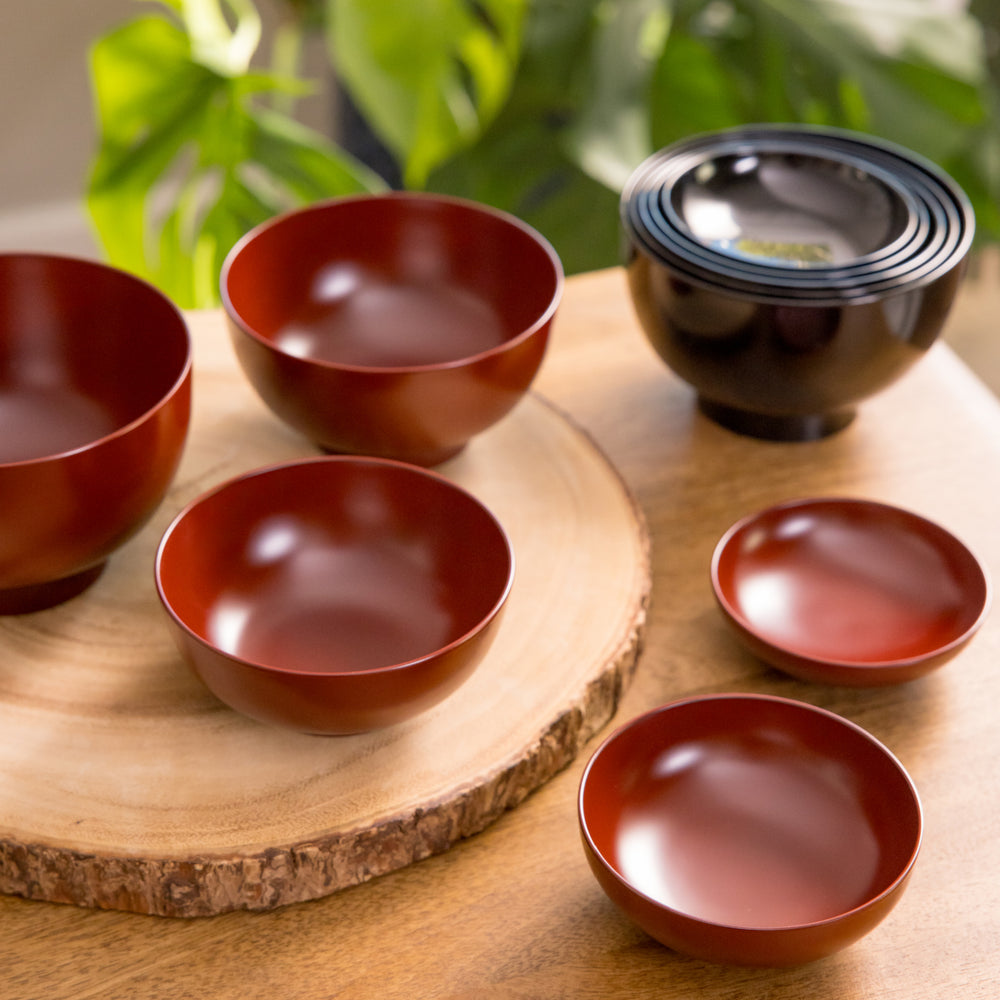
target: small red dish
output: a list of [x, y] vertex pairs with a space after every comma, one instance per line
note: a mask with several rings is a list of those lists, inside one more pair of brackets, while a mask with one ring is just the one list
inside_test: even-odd
[[542, 362], [563, 286], [563, 268], [554, 250], [540, 234], [515, 217], [472, 201], [423, 193], [395, 192], [342, 198], [293, 211], [252, 229], [230, 252], [221, 272], [221, 293], [236, 356], [252, 387], [279, 418], [327, 451], [392, 458], [426, 466], [437, 465], [461, 450], [470, 439], [506, 416], [529, 388]]
[[470, 494], [435, 473], [394, 461], [340, 456], [319, 458], [259, 470], [229, 481], [191, 502], [175, 519], [162, 537], [155, 563], [156, 584], [178, 648], [210, 690], [231, 707], [257, 720], [316, 734], [347, 734], [388, 726], [420, 713], [449, 695], [473, 672], [495, 635], [513, 581], [514, 558], [506, 533], [492, 514]]
[[57, 605], [81, 593], [98, 578], [109, 557], [147, 522], [166, 494], [182, 455], [191, 416], [191, 343], [180, 311], [155, 288], [127, 273], [93, 261], [53, 255], [9, 253], [0, 257], [0, 614], [29, 613]]
[[618, 728], [595, 752], [582, 776], [578, 806], [584, 849], [592, 871], [611, 900], [654, 939], [678, 951], [713, 962], [762, 966], [781, 966], [808, 963], [847, 947], [872, 930], [897, 903], [909, 879], [922, 839], [922, 812], [916, 788], [898, 760], [883, 745], [858, 726], [830, 712], [800, 702], [763, 695], [725, 694], [681, 700], [654, 710]]
[[740, 639], [760, 658], [791, 675], [810, 681], [856, 686], [874, 686], [913, 680], [941, 666], [957, 654], [983, 624], [991, 602], [991, 587], [987, 572], [966, 546], [944, 528], [910, 511], [874, 501], [845, 498], [817, 498], [783, 503], [738, 521], [720, 538], [711, 563], [711, 580], [719, 608]]

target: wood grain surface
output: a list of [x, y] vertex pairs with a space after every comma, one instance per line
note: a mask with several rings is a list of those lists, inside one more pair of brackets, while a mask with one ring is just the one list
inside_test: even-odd
[[471, 679], [448, 699], [409, 722], [359, 736], [326, 738], [298, 734], [249, 720], [221, 705], [182, 663], [166, 631], [152, 576], [153, 555], [166, 522], [197, 493], [243, 471], [314, 453], [309, 443], [281, 427], [252, 394], [237, 367], [219, 314], [192, 316], [195, 363], [195, 409], [188, 446], [175, 484], [153, 522], [111, 561], [97, 585], [80, 597], [48, 612], [0, 619], [0, 891], [38, 899], [183, 917], [210, 915], [234, 909], [266, 909], [327, 894], [442, 851], [479, 831], [564, 767], [613, 712], [635, 665], [649, 590], [648, 538], [641, 515], [616, 471], [574, 422], [536, 395], [440, 469], [491, 507], [512, 539], [516, 578], [497, 637]]
[[[769, 670], [739, 647], [714, 607], [707, 573], [717, 537], [739, 516], [781, 500], [804, 495], [857, 495], [898, 503], [938, 520], [975, 550], [997, 581], [1000, 570], [1000, 404], [945, 345], [939, 345], [898, 383], [864, 405], [856, 422], [834, 438], [798, 446], [742, 439], [707, 422], [692, 407], [692, 393], [657, 361], [636, 326], [619, 270], [572, 278], [538, 389], [573, 416], [613, 460], [646, 515], [652, 538], [653, 585], [643, 654], [614, 720], [605, 729], [666, 701], [696, 692], [757, 691], [794, 697], [841, 713], [882, 739], [907, 767], [919, 788], [925, 812], [925, 839], [908, 891], [886, 921], [849, 950], [795, 970], [746, 970], [692, 961], [653, 942], [615, 910], [591, 877], [579, 842], [575, 793], [595, 737], [567, 768], [484, 831], [439, 855], [315, 901], [261, 913], [235, 912], [198, 920], [173, 920], [0, 897], [0, 995], [6, 1000], [121, 998], [286, 998], [290, 1000], [428, 998], [735, 1000], [845, 1000], [995, 1000], [1000, 974], [1000, 810], [996, 765], [1000, 757], [1000, 619], [995, 610], [971, 644], [943, 670], [911, 684], [865, 691], [809, 685]], [[1000, 316], [1000, 286], [970, 289], [966, 308]], [[23, 752], [49, 758], [60, 751], [40, 744]]]

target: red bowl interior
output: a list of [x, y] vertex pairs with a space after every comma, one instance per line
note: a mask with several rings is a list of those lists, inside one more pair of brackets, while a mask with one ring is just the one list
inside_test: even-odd
[[[400, 717], [409, 714], [412, 702], [424, 707], [432, 688], [445, 690], [454, 673], [465, 668], [463, 648], [497, 617], [512, 583], [513, 558], [507, 537], [494, 516], [473, 497], [439, 476], [398, 463], [381, 460], [327, 457], [262, 470], [228, 482], [189, 505], [166, 531], [155, 563], [159, 592], [167, 610], [181, 630], [182, 648], [209, 685], [223, 699], [251, 715], [314, 731], [368, 728], [356, 720], [368, 709], [385, 724], [380, 711], [406, 694]], [[312, 691], [324, 704], [310, 706], [311, 720], [297, 718], [295, 706], [279, 710], [271, 706], [267, 675], [279, 675], [285, 688]], [[355, 714], [349, 726], [339, 713]], [[448, 669], [434, 666], [450, 657]]]
[[173, 476], [185, 441], [190, 413], [191, 344], [182, 315], [168, 299], [151, 286], [123, 272], [95, 262], [40, 254], [0, 254], [0, 521], [0, 614], [33, 611], [70, 597], [94, 578], [105, 558], [137, 530], [159, 504]]
[[221, 290], [236, 356], [251, 385], [279, 418], [327, 451], [386, 457], [422, 465], [437, 465], [461, 450], [469, 440], [504, 417], [528, 390], [542, 362], [563, 285], [561, 263], [549, 244], [536, 231], [509, 215], [463, 200], [413, 192], [338, 199], [292, 212], [257, 227], [234, 247], [222, 268]]
[[906, 680], [941, 664], [971, 637], [983, 620], [990, 602], [989, 578], [976, 558], [958, 539], [938, 525], [911, 512], [872, 501], [832, 498], [798, 501], [776, 506], [738, 522], [719, 541], [711, 567], [712, 583], [723, 613], [759, 654], [781, 668], [811, 679], [850, 683]]
[[123, 273], [92, 262], [41, 255], [0, 255], [0, 450], [0, 465], [48, 458], [92, 444], [126, 427], [160, 403], [187, 370], [189, 347], [181, 319], [170, 303], [147, 285]]
[[235, 248], [221, 275], [226, 306], [252, 336], [264, 339], [285, 353], [334, 365], [382, 369], [447, 365], [494, 350], [511, 339], [529, 334], [552, 316], [561, 286], [561, 267], [551, 247], [532, 229], [508, 215], [458, 199], [402, 193], [339, 199], [292, 213], [260, 226]]
[[685, 700], [657, 709], [623, 726], [601, 746], [590, 761], [581, 784], [579, 806], [584, 841], [594, 871], [613, 899], [652, 935], [672, 947], [709, 959], [754, 964], [782, 964], [808, 961], [844, 946], [880, 919], [914, 863], [921, 839], [921, 810], [915, 787], [897, 760], [869, 734], [836, 715], [799, 702], [758, 695], [723, 695]]

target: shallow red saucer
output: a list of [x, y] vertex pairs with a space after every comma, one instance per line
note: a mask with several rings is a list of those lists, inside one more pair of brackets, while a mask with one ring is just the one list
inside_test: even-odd
[[686, 699], [660, 707], [627, 723], [610, 736], [592, 756], [581, 781], [578, 806], [584, 849], [593, 874], [612, 901], [653, 938], [678, 951], [715, 962], [764, 966], [794, 965], [813, 961], [848, 946], [873, 929], [899, 901], [916, 859], [922, 836], [922, 813], [917, 791], [901, 764], [883, 745], [858, 726], [830, 712], [797, 701], [754, 694], [725, 694]]
[[990, 607], [991, 585], [985, 569], [967, 547], [943, 527], [915, 513], [883, 503], [853, 498], [820, 498], [787, 502], [744, 518], [731, 527], [719, 541], [711, 565], [711, 581], [721, 611], [740, 638], [756, 655], [783, 671], [806, 680], [856, 686], [871, 686], [907, 681], [926, 674], [954, 657], [979, 629]]

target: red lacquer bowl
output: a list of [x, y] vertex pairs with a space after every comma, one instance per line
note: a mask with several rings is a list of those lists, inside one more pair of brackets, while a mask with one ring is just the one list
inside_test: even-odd
[[585, 852], [594, 875], [611, 900], [652, 937], [675, 950], [713, 962], [762, 966], [784, 966], [810, 962], [845, 948], [873, 929], [900, 899], [916, 859], [922, 837], [922, 813], [917, 791], [899, 761], [869, 733], [833, 713], [796, 701], [760, 695], [727, 694], [683, 700], [663, 706], [624, 725], [600, 746], [584, 771], [579, 794], [579, 815]]
[[963, 543], [942, 527], [914, 513], [882, 503], [850, 498], [821, 498], [787, 502], [740, 520], [719, 540], [711, 565], [712, 584], [721, 612], [743, 642], [760, 658], [791, 675], [810, 681], [857, 686], [875, 686], [913, 680], [943, 665], [960, 651], [981, 626], [991, 603], [991, 586], [985, 569]]
[[155, 564], [156, 583], [178, 648], [210, 690], [231, 707], [257, 720], [316, 734], [347, 734], [388, 726], [416, 715], [442, 700], [468, 678], [492, 642], [513, 581], [514, 557], [506, 534], [493, 515], [471, 495], [435, 473], [391, 460], [325, 457], [263, 469], [229, 481], [194, 501], [178, 515], [162, 537]]
[[221, 291], [236, 355], [250, 383], [277, 416], [327, 451], [387, 457], [423, 465], [438, 465], [508, 413], [529, 388], [543, 359], [563, 285], [562, 265], [549, 243], [523, 221], [477, 203], [441, 196], [399, 192], [344, 198], [298, 210], [269, 221], [247, 234], [231, 251], [221, 272]]
[[141, 527], [159, 505], [175, 473], [186, 438], [190, 413], [191, 347], [181, 312], [156, 289], [128, 274], [96, 262], [44, 254], [2, 254], [0, 264], [0, 614], [34, 612], [75, 597], [97, 579], [108, 557]]

